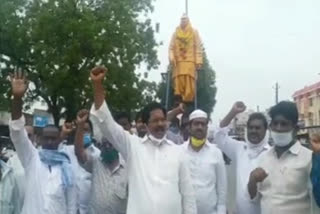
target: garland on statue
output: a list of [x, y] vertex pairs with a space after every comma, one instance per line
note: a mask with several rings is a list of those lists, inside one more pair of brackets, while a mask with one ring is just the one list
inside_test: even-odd
[[180, 27], [178, 27], [176, 37], [177, 37], [180, 54], [180, 56], [184, 59], [186, 59], [186, 54], [188, 49], [190, 45], [193, 40], [193, 30], [190, 23], [186, 26], [185, 30], [181, 30], [183, 29]]

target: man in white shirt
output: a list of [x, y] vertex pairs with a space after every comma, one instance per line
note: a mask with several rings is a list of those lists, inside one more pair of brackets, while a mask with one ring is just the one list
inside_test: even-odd
[[20, 214], [21, 210], [21, 205], [20, 194], [19, 189], [17, 185], [17, 180], [14, 172], [12, 168], [4, 162], [2, 155], [2, 142], [0, 142], [0, 213], [3, 214]]
[[105, 77], [106, 69], [101, 67], [97, 67], [91, 71], [91, 77], [94, 89], [94, 105], [91, 110], [93, 124], [99, 126], [103, 136], [107, 138], [117, 151], [119, 151], [125, 160], [127, 165], [129, 181], [129, 193], [127, 210], [127, 214], [192, 214], [196, 213], [196, 206], [193, 188], [189, 170], [184, 154], [184, 150], [170, 141], [166, 139], [167, 122], [166, 117], [166, 111], [160, 104], [154, 103], [147, 106], [143, 111], [142, 116], [143, 122], [147, 125], [148, 133], [146, 137], [142, 139], [125, 131], [114, 120], [105, 102], [105, 93], [102, 82]]
[[270, 149], [270, 146], [268, 145], [269, 135], [267, 131], [268, 129], [268, 125], [266, 117], [260, 113], [255, 113], [251, 114], [248, 120], [247, 125], [246, 142], [238, 141], [233, 139], [228, 135], [229, 131], [228, 127], [233, 119], [240, 113], [244, 112], [247, 109], [243, 102], [236, 102], [230, 111], [220, 123], [220, 127], [216, 132], [214, 141], [221, 150], [231, 159], [231, 163], [233, 164], [236, 171], [236, 203], [235, 214], [260, 214], [260, 204], [252, 202], [247, 191], [247, 186], [251, 171], [255, 169], [258, 165], [258, 158], [264, 153]]
[[75, 153], [82, 167], [88, 171], [86, 172], [92, 173], [92, 187], [91, 196], [89, 201], [89, 214], [125, 214], [127, 202], [127, 171], [123, 161], [118, 153], [111, 144], [102, 139], [102, 142], [98, 144], [101, 151], [101, 156], [95, 156], [86, 150], [84, 146], [86, 141], [86, 137], [88, 133], [88, 128], [86, 128], [88, 123], [89, 113], [87, 110], [81, 110], [77, 116], [77, 129], [75, 137]]
[[29, 139], [26, 131], [24, 127], [25, 123], [22, 113], [22, 109], [23, 103], [22, 99], [27, 89], [27, 80], [22, 72], [16, 72], [11, 79], [12, 93], [13, 97], [12, 104], [12, 118], [9, 123], [11, 139], [16, 149], [19, 158], [25, 170], [26, 181], [25, 198], [21, 214], [54, 214], [58, 213], [63, 214], [76, 214], [76, 188], [73, 184], [73, 173], [70, 159], [66, 153], [58, 150], [59, 145], [61, 141], [59, 129], [54, 126], [49, 126], [43, 129], [41, 140], [42, 149], [38, 151]]
[[[17, 181], [17, 185], [19, 192], [19, 198], [20, 202], [19, 203], [21, 207], [23, 206], [25, 191], [25, 174], [24, 169], [21, 163], [17, 154], [16, 152], [8, 161], [7, 163], [12, 169]], [[28, 135], [29, 140], [33, 143], [33, 145], [37, 146], [36, 142], [35, 144], [35, 139], [34, 130], [33, 126], [25, 126], [26, 131]]]
[[[89, 204], [91, 197], [91, 193], [92, 175], [82, 167], [79, 163], [75, 153], [74, 138], [74, 127], [72, 123], [66, 122], [62, 127], [61, 135], [63, 139], [68, 139], [64, 142], [67, 144], [60, 144], [59, 149], [63, 150], [69, 155], [73, 168], [76, 173], [77, 200], [77, 212], [80, 214], [89, 214]], [[83, 144], [85, 151], [94, 157], [100, 157], [100, 150], [93, 144], [94, 140], [92, 136], [93, 136], [93, 128], [92, 124], [89, 119], [84, 127], [85, 132], [83, 138]]]
[[217, 147], [209, 142], [206, 137], [207, 136], [208, 122], [208, 114], [201, 110], [196, 110], [191, 113], [189, 118], [190, 124], [190, 139], [183, 145], [188, 155], [190, 170], [196, 197], [197, 207], [198, 214], [226, 214], [226, 200], [227, 182], [225, 165], [222, 153]]
[[304, 147], [297, 141], [296, 136], [298, 128], [298, 111], [295, 103], [284, 101], [271, 108], [269, 114], [271, 118], [271, 123], [270, 125], [271, 133], [275, 146], [263, 155], [259, 161], [258, 168], [251, 173], [250, 179], [248, 185], [248, 189], [251, 197], [261, 202], [261, 214], [306, 214], [315, 213], [312, 211], [313, 203], [313, 198], [310, 177], [312, 162], [312, 152], [308, 149]]

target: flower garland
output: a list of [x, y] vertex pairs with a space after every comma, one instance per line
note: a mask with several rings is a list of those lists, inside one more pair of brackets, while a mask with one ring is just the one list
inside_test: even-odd
[[188, 48], [193, 40], [193, 32], [190, 22], [183, 31], [181, 27], [178, 27], [176, 36], [178, 41], [178, 44], [180, 55], [183, 59], [186, 59], [186, 55]]

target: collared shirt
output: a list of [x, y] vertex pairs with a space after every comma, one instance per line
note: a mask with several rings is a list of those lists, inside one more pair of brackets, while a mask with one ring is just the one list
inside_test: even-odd
[[76, 186], [64, 190], [62, 182], [62, 170], [60, 166], [48, 166], [41, 161], [38, 151], [30, 141], [24, 128], [25, 123], [23, 116], [20, 119], [9, 122], [11, 139], [15, 147], [20, 160], [25, 170], [26, 182], [24, 203], [21, 214], [57, 214], [55, 213], [64, 214], [76, 214]]
[[0, 213], [3, 214], [20, 214], [21, 209], [19, 201], [19, 192], [17, 186], [16, 179], [12, 169], [4, 162], [0, 160], [0, 169], [1, 173], [0, 182]]
[[[91, 199], [91, 191], [92, 175], [81, 166], [80, 165], [77, 158], [75, 154], [75, 150], [74, 145], [72, 145], [60, 144], [59, 149], [64, 150], [69, 156], [73, 168], [76, 173], [75, 175], [76, 179], [77, 195], [77, 209], [79, 212], [79, 214], [88, 214], [89, 212], [89, 203]], [[100, 155], [100, 150], [97, 148], [92, 144], [87, 148], [86, 149], [87, 152], [95, 157], [99, 157]]]
[[217, 145], [231, 160], [236, 169], [236, 214], [260, 214], [260, 204], [250, 200], [250, 197], [248, 193], [247, 186], [249, 179], [250, 174], [258, 165], [259, 157], [270, 149], [270, 145], [265, 145], [264, 148], [258, 156], [249, 158], [248, 145], [244, 142], [235, 140], [228, 136], [229, 128], [219, 128], [216, 133], [214, 141]]
[[267, 172], [268, 176], [264, 181], [258, 184], [258, 195], [261, 199], [261, 214], [307, 214], [312, 213], [312, 198], [311, 183], [310, 179], [312, 152], [308, 149], [304, 147], [297, 141], [290, 149], [282, 154], [280, 158], [278, 158], [274, 147], [263, 155], [259, 161], [259, 166]]
[[192, 214], [196, 213], [196, 206], [192, 182], [187, 162], [185, 158], [183, 147], [176, 145], [170, 141], [166, 140], [158, 145], [153, 142], [147, 137], [142, 139], [127, 132], [115, 122], [105, 102], [100, 109], [96, 110], [92, 107], [91, 112], [93, 124], [99, 126], [102, 133], [113, 145], [121, 154], [127, 163], [127, 167], [129, 180], [129, 195], [127, 209], [127, 214]]
[[227, 182], [225, 165], [222, 153], [216, 146], [211, 144], [207, 141], [203, 147], [198, 151], [191, 148], [189, 141], [186, 141], [183, 146], [186, 149], [188, 156], [190, 170], [196, 197], [198, 214], [226, 214], [226, 200]]
[[320, 208], [320, 154], [315, 154], [314, 152], [312, 159], [312, 164], [311, 179], [313, 187], [313, 191], [315, 200]]
[[127, 200], [128, 182], [127, 171], [124, 164], [124, 162], [121, 157], [119, 163], [112, 171], [107, 167], [107, 165], [102, 162], [101, 157], [94, 156], [88, 152], [87, 154], [88, 160], [83, 166], [87, 171], [92, 173], [92, 187], [91, 198], [89, 208], [89, 213], [92, 214], [126, 214]]

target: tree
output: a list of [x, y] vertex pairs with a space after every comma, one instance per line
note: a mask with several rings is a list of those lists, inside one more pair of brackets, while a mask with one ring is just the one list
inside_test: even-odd
[[[216, 103], [216, 98], [215, 100], [217, 89], [215, 85], [215, 72], [210, 65], [206, 53], [204, 53], [204, 63], [201, 69], [198, 73], [199, 77], [197, 83], [198, 108], [199, 108], [203, 110], [209, 114], [211, 114]], [[166, 97], [167, 83], [166, 81], [162, 81], [159, 86], [158, 89], [158, 95], [161, 99], [162, 104], [165, 105]], [[170, 91], [169, 96], [169, 109], [172, 108], [173, 102], [173, 94], [172, 79], [170, 79], [170, 84], [171, 86], [169, 90]], [[168, 70], [168, 72], [172, 73], [171, 67], [169, 65]]]
[[61, 117], [74, 118], [79, 108], [88, 107], [92, 101], [92, 91], [88, 77], [90, 69], [97, 64], [105, 65], [109, 70], [105, 84], [108, 92], [108, 99], [114, 109], [136, 109], [143, 101], [143, 88], [137, 86], [142, 82], [134, 72], [138, 65], [143, 62], [148, 65], [148, 69], [157, 67], [158, 63], [156, 49], [157, 44], [154, 38], [154, 34], [148, 14], [153, 11], [152, 0], [123, 0], [119, 1], [103, 0], [32, 0], [2, 0], [0, 14], [0, 63], [5, 64], [1, 79], [16, 67], [21, 68], [27, 72], [31, 83], [29, 92], [25, 101], [30, 104], [41, 99], [45, 101], [54, 118], [55, 124], [58, 124]]

